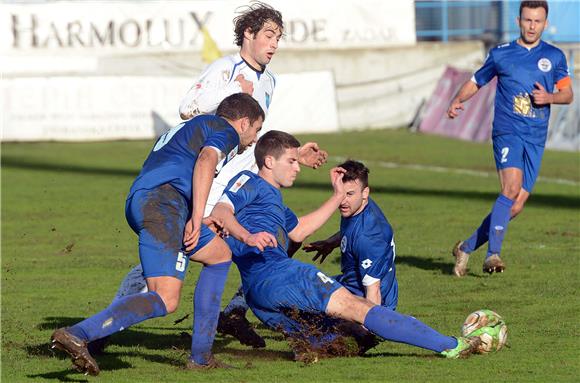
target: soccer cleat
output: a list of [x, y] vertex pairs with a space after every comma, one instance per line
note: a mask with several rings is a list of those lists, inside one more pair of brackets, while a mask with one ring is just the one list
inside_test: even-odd
[[263, 338], [258, 335], [249, 321], [245, 317], [245, 313], [241, 313], [233, 311], [227, 315], [222, 312], [220, 314], [217, 328], [217, 332], [223, 334], [230, 335], [236, 338], [243, 345], [250, 346], [254, 348], [264, 348], [266, 344]]
[[462, 358], [466, 358], [473, 354], [477, 352], [481, 344], [481, 340], [478, 336], [469, 337], [461, 337], [457, 338], [458, 344], [454, 349], [450, 349], [442, 351], [441, 354], [447, 358], [454, 359]]
[[199, 364], [192, 360], [193, 359], [189, 359], [186, 365], [186, 369], [191, 370], [197, 370], [204, 371], [202, 370], [221, 369], [235, 369], [236, 367], [217, 360], [212, 354], [209, 359], [207, 364]]
[[489, 326], [485, 326], [475, 330], [468, 335], [468, 337], [477, 337], [481, 340], [481, 344], [477, 351], [483, 354], [487, 353], [491, 351], [499, 351], [505, 345], [507, 338], [507, 327], [503, 321], [504, 320], [499, 320], [494, 324]]
[[97, 363], [90, 354], [87, 348], [87, 342], [83, 341], [72, 334], [65, 328], [59, 328], [51, 335], [51, 348], [54, 348], [62, 350], [69, 354], [72, 359], [73, 365], [76, 370], [96, 377], [99, 374], [100, 370]]
[[462, 277], [466, 275], [467, 270], [467, 266], [470, 254], [465, 252], [461, 250], [461, 246], [463, 245], [463, 241], [460, 241], [455, 244], [452, 251], [452, 254], [455, 258], [455, 265], [453, 270], [454, 274], [458, 277]]
[[487, 273], [491, 274], [495, 272], [497, 273], [501, 273], [505, 270], [506, 266], [505, 265], [499, 256], [499, 254], [493, 254], [491, 255], [485, 259], [483, 266], [483, 272], [487, 272]]

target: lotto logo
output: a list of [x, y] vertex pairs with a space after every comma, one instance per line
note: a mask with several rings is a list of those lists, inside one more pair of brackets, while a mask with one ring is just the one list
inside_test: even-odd
[[361, 262], [361, 267], [362, 265], [363, 269], [367, 269], [372, 266], [372, 261], [370, 259], [366, 259]]

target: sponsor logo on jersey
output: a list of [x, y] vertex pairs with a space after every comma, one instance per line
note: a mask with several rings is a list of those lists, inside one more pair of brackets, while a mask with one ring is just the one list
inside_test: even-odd
[[514, 96], [513, 101], [513, 112], [517, 114], [521, 115], [525, 117], [535, 117], [534, 109], [532, 107], [532, 103], [529, 94], [521, 94], [521, 93], [516, 96]]
[[271, 95], [269, 93], [265, 93], [265, 101], [266, 107], [268, 110], [270, 105]]
[[234, 157], [235, 157], [238, 152], [238, 146], [236, 146], [228, 153], [227, 157], [226, 162], [228, 162]]
[[370, 259], [366, 259], [361, 262], [361, 267], [362, 265], [363, 269], [367, 269], [372, 266], [372, 262], [373, 263]]
[[552, 64], [550, 60], [546, 58], [541, 58], [538, 62], [537, 64], [539, 69], [543, 72], [549, 72], [552, 68]]
[[343, 236], [341, 240], [340, 247], [340, 248], [343, 253], [346, 252], [347, 242], [347, 237], [345, 236]]
[[229, 191], [236, 193], [250, 178], [248, 175], [244, 174], [242, 174], [230, 188]]

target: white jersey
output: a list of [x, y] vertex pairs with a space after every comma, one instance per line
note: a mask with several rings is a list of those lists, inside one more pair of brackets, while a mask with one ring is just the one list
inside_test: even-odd
[[[182, 117], [192, 118], [200, 114], [213, 114], [222, 100], [232, 94], [241, 92], [241, 86], [235, 79], [241, 73], [247, 81], [252, 81], [254, 90], [252, 95], [259, 103], [267, 116], [268, 111], [276, 83], [274, 75], [266, 69], [262, 72], [256, 70], [246, 63], [238, 53], [233, 55], [223, 57], [210, 64], [201, 75], [198, 81], [188, 92], [180, 104], [179, 110]], [[206, 206], [204, 216], [208, 216], [222, 194], [230, 179], [243, 170], [258, 171], [254, 155], [255, 144], [235, 157], [223, 167], [213, 182]], [[259, 135], [260, 136], [266, 132], [263, 128]]]

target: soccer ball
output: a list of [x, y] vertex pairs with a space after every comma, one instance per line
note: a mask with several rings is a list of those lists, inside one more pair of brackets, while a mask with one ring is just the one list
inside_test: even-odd
[[462, 330], [462, 335], [465, 337], [479, 336], [482, 342], [478, 350], [479, 353], [487, 353], [491, 351], [499, 351], [505, 344], [507, 340], [507, 327], [502, 317], [498, 314], [491, 310], [485, 309], [481, 309], [470, 314], [463, 323]]

